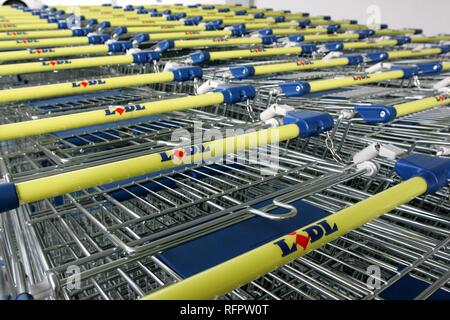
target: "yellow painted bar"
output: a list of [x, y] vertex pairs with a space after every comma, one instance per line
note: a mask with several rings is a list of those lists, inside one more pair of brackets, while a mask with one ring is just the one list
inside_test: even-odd
[[170, 40], [185, 39], [208, 38], [220, 37], [229, 36], [233, 33], [229, 30], [219, 30], [217, 31], [195, 31], [181, 32], [161, 33], [157, 33], [149, 34], [150, 41]]
[[[251, 20], [239, 18], [235, 18], [233, 19], [222, 19], [224, 25], [242, 24], [246, 24], [247, 23], [250, 21], [254, 21], [260, 23], [271, 23], [276, 22], [272, 19], [259, 19]], [[211, 20], [215, 20], [213, 19], [208, 19]], [[208, 21], [207, 19], [206, 21]]]
[[262, 57], [278, 55], [289, 54], [301, 54], [302, 51], [300, 47], [287, 47], [285, 48], [258, 48], [242, 50], [221, 51], [213, 52], [209, 52], [210, 56], [210, 61], [224, 60], [231, 59], [253, 57]]
[[387, 80], [399, 79], [404, 76], [404, 72], [401, 70], [397, 70], [395, 71], [391, 71], [378, 73], [367, 75], [360, 75], [352, 77], [348, 77], [332, 79], [320, 80], [308, 82], [311, 88], [311, 92], [315, 92], [328, 90], [350, 86], [355, 85], [374, 83]]
[[397, 30], [389, 29], [377, 29], [379, 30], [375, 30], [375, 35], [379, 36], [394, 35], [400, 35], [411, 34], [415, 34], [416, 30], [410, 29]]
[[327, 29], [323, 28], [310, 28], [306, 29], [298, 28], [283, 28], [279, 29], [272, 29], [273, 35], [293, 35], [304, 34], [302, 35], [311, 34], [325, 34], [327, 33]]
[[27, 203], [45, 199], [56, 196], [65, 194], [100, 185], [172, 168], [184, 164], [218, 157], [238, 151], [289, 139], [299, 136], [299, 129], [297, 125], [292, 124], [274, 128], [268, 129], [204, 143], [202, 146], [203, 152], [196, 153], [192, 155], [188, 155], [183, 158], [179, 159], [175, 157], [184, 151], [182, 147], [165, 152], [167, 157], [174, 156], [173, 160], [164, 161], [160, 153], [155, 153], [120, 161], [73, 171], [19, 183], [16, 184], [16, 189], [21, 203]]
[[50, 31], [33, 31], [11, 32], [4, 32], [0, 33], [0, 40], [21, 39], [25, 39], [48, 38], [69, 37], [73, 36], [73, 34], [72, 30], [52, 30]]
[[323, 60], [313, 60], [309, 61], [305, 60], [301, 60], [297, 62], [287, 63], [274, 64], [260, 65], [254, 66], [255, 75], [263, 75], [275, 73], [298, 71], [324, 68], [340, 66], [344, 66], [348, 64], [348, 58], [335, 58], [337, 59]]
[[394, 107], [396, 110], [396, 116], [399, 117], [422, 111], [433, 108], [450, 104], [450, 96], [446, 95], [441, 95], [439, 96], [431, 97], [410, 102], [394, 105]]
[[105, 109], [47, 118], [8, 124], [4, 125], [0, 125], [0, 141], [10, 140], [38, 135], [48, 133], [61, 131], [89, 126], [138, 118], [157, 114], [210, 106], [222, 103], [224, 100], [222, 93], [211, 93], [202, 95], [194, 96], [150, 102], [144, 102], [136, 105], [112, 106]]
[[9, 64], [5, 65], [0, 65], [0, 76], [32, 73], [43, 72], [47, 72], [59, 70], [74, 69], [97, 67], [101, 66], [121, 64], [129, 64], [133, 63], [133, 55], [124, 54], [122, 55], [117, 55], [87, 58], [73, 59], [72, 60], [66, 59], [62, 59], [47, 61], [24, 63]]
[[414, 43], [424, 43], [435, 42], [446, 41], [450, 41], [450, 35], [444, 35], [442, 36], [433, 36], [429, 37], [423, 36], [417, 36], [411, 37], [411, 42]]
[[68, 37], [66, 38], [60, 38], [38, 39], [28, 39], [18, 40], [4, 41], [0, 41], [0, 50], [17, 49], [37, 48], [50, 47], [66, 46], [75, 45], [85, 45], [90, 43], [87, 37]]
[[0, 32], [3, 31], [17, 31], [36, 30], [54, 30], [58, 29], [58, 24], [54, 23], [38, 24], [31, 23], [33, 24], [1, 24], [0, 27]]
[[183, 48], [204, 47], [225, 46], [230, 45], [234, 45], [257, 44], [262, 44], [262, 38], [230, 38], [226, 39], [222, 38], [217, 39], [192, 40], [177, 40], [173, 43], [175, 48]]
[[[427, 189], [427, 182], [422, 177], [415, 177], [377, 194], [349, 207], [330, 215], [325, 219], [318, 221], [277, 239], [269, 242], [257, 248], [176, 283], [163, 288], [142, 298], [144, 300], [190, 300], [213, 299], [223, 295], [272, 271], [336, 239], [394, 209], [425, 193]], [[309, 227], [316, 226], [320, 222], [325, 220], [334, 231], [326, 234], [320, 239], [313, 242], [309, 241], [306, 248], [296, 245], [296, 234], [310, 237], [304, 230]], [[294, 246], [298, 250], [284, 256], [279, 246], [274, 243], [284, 241], [289, 248]]]
[[75, 55], [83, 55], [101, 53], [108, 53], [109, 49], [107, 45], [89, 45], [87, 46], [78, 46], [58, 48], [32, 49], [0, 52], [0, 61], [9, 61], [26, 60], [37, 59], [47, 57], [61, 57]]
[[443, 71], [446, 71], [450, 70], [450, 62], [443, 62], [442, 64], [443, 68]]
[[388, 52], [389, 56], [389, 59], [393, 59], [408, 58], [425, 56], [430, 55], [438, 55], [442, 53], [442, 49], [438, 48], [432, 48], [430, 49], [426, 49], [414, 51], [410, 50], [404, 51], [392, 51]]
[[123, 76], [100, 79], [84, 80], [80, 81], [46, 85], [34, 86], [19, 88], [0, 90], [0, 103], [30, 100], [69, 95], [81, 94], [98, 91], [118, 88], [152, 84], [155, 83], [161, 83], [173, 81], [174, 77], [172, 72], [162, 72], [160, 73], [140, 74], [127, 76]]
[[397, 40], [383, 40], [381, 41], [373, 41], [353, 42], [347, 42], [342, 45], [344, 45], [344, 49], [359, 49], [372, 48], [388, 46], [393, 46], [397, 45]]
[[359, 35], [357, 34], [348, 34], [342, 33], [344, 34], [334, 34], [314, 35], [305, 35], [304, 37], [304, 41], [324, 41], [329, 42], [327, 41], [346, 40], [359, 39]]
[[249, 20], [265, 22], [272, 21], [274, 21], [274, 19], [254, 19], [253, 17], [244, 15], [242, 16], [236, 16], [236, 18], [225, 17], [215, 16], [203, 16], [203, 20], [201, 21], [208, 21], [220, 19], [223, 20], [240, 20], [251, 21]]

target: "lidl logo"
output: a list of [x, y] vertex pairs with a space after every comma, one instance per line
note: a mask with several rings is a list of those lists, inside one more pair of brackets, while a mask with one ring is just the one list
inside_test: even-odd
[[23, 31], [21, 32], [6, 32], [6, 35], [10, 36], [25, 35], [28, 33]]
[[70, 61], [72, 60], [59, 60], [55, 61], [56, 60], [52, 61], [46, 61], [42, 62], [42, 65], [45, 66], [51, 66], [53, 67], [59, 65], [65, 65], [73, 63]]
[[219, 43], [221, 42], [225, 42], [228, 41], [222, 38], [215, 38], [214, 37], [213, 42]]
[[2, 27], [5, 28], [16, 27], [16, 25], [14, 24], [3, 24]]
[[40, 41], [38, 40], [16, 40], [16, 43], [21, 44], [37, 43]]
[[187, 35], [192, 35], [199, 34], [199, 32], [197, 31], [189, 31], [184, 33]]
[[191, 146], [184, 148], [174, 150], [160, 153], [161, 158], [161, 162], [165, 162], [175, 160], [182, 160], [186, 157], [204, 153], [210, 151], [210, 147], [209, 146], [199, 145], [194, 145], [196, 146]]
[[439, 102], [443, 102], [449, 99], [450, 97], [450, 96], [446, 95], [443, 95], [435, 97], [436, 101]]
[[281, 256], [285, 257], [297, 251], [301, 248], [301, 250], [306, 251], [310, 244], [314, 243], [326, 236], [328, 236], [338, 231], [338, 227], [336, 223], [331, 226], [327, 220], [323, 220], [311, 226], [306, 228], [299, 231], [293, 232], [288, 235], [283, 239], [273, 243], [275, 245], [281, 250]]
[[72, 83], [72, 87], [76, 88], [79, 87], [83, 87], [85, 88], [89, 86], [101, 85], [106, 84], [106, 81], [104, 80], [99, 79], [97, 80], [86, 80], [78, 82], [74, 82]]
[[143, 110], [145, 110], [145, 106], [137, 105], [129, 105], [125, 106], [112, 106], [109, 108], [104, 110], [105, 114], [105, 116], [119, 115], [121, 116], [126, 113], [142, 111]]

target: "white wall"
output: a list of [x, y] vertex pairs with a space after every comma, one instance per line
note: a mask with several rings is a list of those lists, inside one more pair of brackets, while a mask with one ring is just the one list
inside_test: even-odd
[[[295, 12], [308, 12], [314, 15], [330, 15], [336, 19], [348, 18], [356, 19], [361, 23], [366, 24], [368, 19], [376, 18], [378, 10], [382, 23], [387, 23], [390, 27], [397, 28], [411, 27], [423, 29], [426, 34], [450, 33], [450, 0], [340, 0], [336, 1], [328, 0], [255, 0], [255, 5], [262, 8], [268, 8], [288, 10]], [[369, 8], [372, 12], [368, 13]]]

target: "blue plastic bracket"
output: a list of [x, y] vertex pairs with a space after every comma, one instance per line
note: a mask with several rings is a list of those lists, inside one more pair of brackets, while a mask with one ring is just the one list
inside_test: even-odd
[[196, 64], [195, 65], [204, 63], [210, 61], [210, 56], [209, 52], [203, 51], [198, 51], [190, 54], [190, 58], [192, 62], [192, 64]]
[[173, 72], [175, 81], [184, 81], [193, 80], [196, 78], [200, 78], [203, 76], [203, 72], [201, 68], [196, 66], [187, 66], [183, 67], [180, 67], [172, 69], [171, 72]]
[[17, 192], [16, 187], [13, 183], [1, 183], [0, 186], [0, 213], [3, 212], [11, 210], [19, 207], [20, 204]]
[[284, 95], [288, 97], [299, 97], [304, 95], [310, 92], [310, 87], [309, 83], [305, 82], [301, 82], [295, 81], [297, 82], [292, 82], [284, 83], [279, 85]]
[[255, 70], [253, 66], [238, 66], [236, 67], [230, 67], [230, 69], [229, 69], [234, 79], [245, 79], [249, 77], [254, 76], [255, 72]]
[[367, 124], [368, 123], [372, 124], [377, 123], [386, 123], [394, 120], [397, 114], [395, 108], [391, 106], [375, 105], [368, 106], [366, 105], [358, 105], [354, 108]]

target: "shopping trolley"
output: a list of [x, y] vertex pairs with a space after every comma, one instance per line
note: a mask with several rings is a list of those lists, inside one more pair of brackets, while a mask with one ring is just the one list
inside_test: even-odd
[[[228, 142], [233, 141], [230, 145], [226, 144], [226, 148], [222, 151], [226, 153], [232, 152], [236, 148], [247, 148], [253, 145], [254, 140], [248, 138], [258, 137], [258, 141], [262, 144], [274, 142], [272, 139], [277, 139], [284, 140], [299, 135], [298, 127], [293, 124], [291, 125], [286, 125], [278, 128], [270, 129], [264, 129], [254, 132], [235, 137], [226, 138]], [[168, 159], [172, 157], [172, 154], [180, 155], [180, 149], [188, 155], [194, 157], [197, 153], [205, 155], [208, 154], [207, 158], [212, 156], [216, 157], [219, 156], [222, 145], [220, 140], [215, 141], [211, 141], [210, 143], [203, 143], [202, 146], [203, 147], [197, 146], [190, 147], [188, 146], [181, 149], [179, 148], [172, 152], [171, 150], [165, 151], [168, 147], [161, 149], [154, 149], [159, 152], [148, 155], [152, 158], [158, 159], [159, 165], [169, 168], [176, 164], [172, 164], [172, 162]], [[233, 165], [231, 164], [230, 170], [237, 170], [236, 172], [238, 175], [234, 179], [232, 173], [224, 172], [224, 176], [225, 178], [229, 177], [231, 179], [230, 182], [236, 179], [236, 183], [248, 183], [250, 187], [256, 183], [259, 184], [264, 182], [264, 179], [261, 180], [257, 178], [257, 174], [252, 173], [248, 174], [241, 168], [233, 169]], [[230, 205], [234, 206], [238, 204], [240, 197], [236, 198], [234, 201], [233, 198], [223, 194], [224, 197], [220, 196], [221, 198], [216, 204], [212, 204], [211, 201], [207, 201], [209, 207], [210, 203], [213, 208], [220, 209], [220, 207], [225, 206], [229, 207]], [[131, 243], [126, 244], [121, 240], [117, 239], [112, 241], [116, 243], [121, 243], [122, 248], [127, 248], [133, 251], [135, 249], [141, 252], [147, 245], [149, 239], [147, 239], [140, 245], [133, 245], [134, 249], [130, 247]], [[174, 186], [168, 186], [168, 188], [164, 188], [164, 190], [172, 192], [172, 190], [174, 195], [183, 195], [184, 191], [187, 186], [184, 182], [180, 181], [182, 184], [181, 189], [177, 190]], [[203, 200], [197, 197], [203, 193], [201, 190], [196, 196], [188, 192], [186, 195], [188, 201], [185, 205], [186, 209], [197, 201], [191, 203], [188, 199], [193, 199], [197, 198], [200, 202], [197, 203], [202, 207]], [[228, 121], [222, 120], [222, 124], [218, 121], [212, 121], [210, 116], [205, 117], [212, 123], [212, 128], [217, 127], [216, 128], [220, 125], [225, 129], [229, 127]], [[159, 176], [163, 172], [167, 172], [167, 175], [161, 181], [167, 179], [171, 181], [172, 179], [172, 174], [179, 174], [174, 171], [173, 173], [171, 170], [162, 171], [158, 168], [155, 177]], [[160, 121], [154, 123], [150, 122], [147, 128], [149, 129], [153, 126], [158, 129], [157, 125], [161, 126], [164, 125], [164, 121]], [[320, 115], [319, 119], [326, 119], [326, 126], [332, 125], [332, 121], [328, 116], [324, 115]], [[187, 121], [174, 120], [178, 118], [171, 118], [166, 124], [172, 123], [172, 126], [178, 123], [189, 122]], [[194, 171], [197, 172], [203, 172], [203, 171], [207, 172], [211, 169], [203, 168], [202, 170], [203, 165], [201, 163], [199, 168]], [[180, 231], [185, 228], [189, 225], [189, 223], [175, 227], [174, 230], [179, 229]], [[180, 204], [174, 207], [169, 211], [177, 210], [177, 212], [184, 206]], [[321, 132], [323, 124], [317, 123], [316, 128], [317, 132]], [[201, 217], [197, 215], [200, 222], [205, 220], [207, 221], [213, 218], [213, 216], [202, 219]], [[167, 135], [163, 132], [153, 131], [158, 134], [161, 138]], [[225, 214], [225, 211], [218, 210], [217, 213], [218, 216]], [[174, 199], [173, 200], [169, 200], [169, 203], [178, 204], [178, 200]], [[273, 136], [268, 132], [276, 132], [279, 134], [278, 137]], [[210, 166], [214, 172], [221, 173], [215, 169], [215, 165]], [[305, 130], [305, 132], [299, 134], [302, 136], [306, 136], [309, 134]], [[237, 137], [241, 141], [248, 141], [243, 144], [237, 142]], [[312, 117], [311, 120], [304, 120], [307, 121], [313, 121], [313, 123], [316, 123], [315, 117]], [[142, 125], [134, 127], [137, 129], [140, 128], [142, 129], [146, 127]], [[185, 169], [190, 170], [190, 166], [187, 167], [183, 165], [181, 167]], [[215, 149], [217, 153], [211, 154], [211, 149]], [[235, 188], [231, 188], [227, 193], [235, 191]], [[29, 174], [23, 175], [23, 177], [30, 177], [30, 172], [27, 173]], [[184, 177], [186, 175], [180, 171], [181, 175], [180, 177]], [[147, 188], [148, 187], [147, 183], [144, 183], [143, 187]], [[20, 165], [20, 160], [17, 168], [23, 167], [23, 165]], [[122, 183], [124, 182], [122, 177], [118, 177]], [[205, 207], [205, 213], [209, 216], [207, 212], [209, 210]], [[192, 181], [194, 182], [199, 179], [194, 177]], [[316, 131], [312, 131], [310, 134], [317, 134]], [[5, 164], [6, 167], [11, 167], [11, 164]], [[348, 175], [344, 175], [341, 179], [345, 179]], [[199, 118], [197, 117], [193, 122], [198, 121]], [[90, 170], [90, 167], [83, 169], [84, 170]], [[64, 199], [65, 205], [69, 204], [65, 200]], [[201, 187], [204, 184], [199, 181]], [[84, 144], [82, 139], [79, 143]], [[166, 196], [167, 199], [171, 198], [170, 196]], [[114, 204], [116, 201], [111, 198]], [[219, 148], [214, 148], [214, 146], [219, 146]], [[19, 180], [19, 175], [15, 177]], [[192, 222], [190, 224], [193, 225], [196, 223]], [[228, 164], [225, 164], [225, 167], [228, 167]], [[150, 176], [146, 176], [144, 179], [148, 178]], [[129, 158], [128, 154], [125, 158]], [[109, 177], [107, 181], [111, 181]], [[196, 188], [192, 187], [192, 191]], [[185, 222], [184, 218], [181, 222]], [[6, 162], [8, 162], [14, 159], [11, 159]], [[290, 184], [285, 184], [286, 187]], [[19, 171], [16, 173], [20, 175]], [[285, 164], [288, 165], [289, 161]], [[133, 165], [132, 167], [138, 168]], [[208, 192], [207, 189], [203, 190]], [[112, 239], [117, 237], [113, 236]], [[309, 114], [307, 118], [311, 116]], [[270, 140], [264, 140], [268, 138]], [[122, 161], [128, 161], [127, 159]], [[246, 175], [249, 178], [245, 178]], [[216, 180], [220, 182], [220, 179]], [[161, 182], [155, 182], [158, 184]], [[228, 184], [226, 184], [222, 187], [224, 187]], [[109, 188], [106, 185], [105, 188]], [[107, 130], [105, 134], [109, 131]], [[97, 157], [97, 162], [99, 159]], [[156, 170], [156, 166], [155, 169], [150, 170]], [[80, 173], [82, 171], [77, 171]], [[163, 232], [164, 234], [167, 230]], [[119, 164], [120, 162], [115, 163]], [[180, 167], [180, 164], [177, 165]], [[278, 217], [281, 218], [282, 216]], [[44, 209], [44, 207], [41, 208]], [[106, 259], [109, 260], [109, 258]]]

